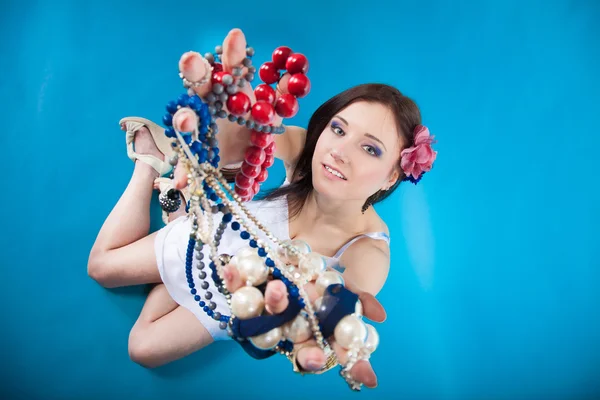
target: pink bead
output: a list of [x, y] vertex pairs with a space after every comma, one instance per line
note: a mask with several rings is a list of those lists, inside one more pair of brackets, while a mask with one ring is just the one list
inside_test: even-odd
[[310, 91], [310, 81], [307, 76], [302, 73], [298, 73], [293, 75], [292, 75], [288, 82], [288, 91], [293, 95], [300, 98], [306, 96]]
[[261, 170], [261, 166], [255, 165], [251, 165], [245, 162], [243, 162], [241, 168], [241, 173], [247, 177], [249, 178], [253, 178], [254, 179], [259, 174]]
[[256, 145], [256, 146], [264, 149], [265, 148], [273, 141], [273, 136], [269, 133], [254, 131], [254, 129], [251, 133], [250, 140], [252, 144]]
[[255, 179], [255, 183], [261, 183], [267, 180], [268, 174], [268, 172], [266, 168], [263, 168]]
[[287, 71], [291, 74], [302, 73], [306, 73], [309, 68], [309, 64], [307, 58], [303, 54], [299, 53], [291, 54], [287, 59], [285, 67]]
[[272, 84], [278, 81], [280, 77], [279, 71], [275, 66], [273, 62], [266, 62], [259, 68], [259, 75], [262, 81], [267, 84]]
[[248, 189], [252, 187], [254, 180], [254, 179], [248, 177], [242, 174], [238, 173], [236, 176], [235, 181], [235, 185], [243, 189]]
[[223, 71], [219, 71], [221, 72], [214, 72], [212, 78], [212, 83], [218, 83], [223, 84], [223, 78], [228, 75], [231, 76], [231, 74], [227, 72]]
[[254, 93], [256, 97], [257, 101], [264, 101], [270, 104], [272, 104], [275, 102], [276, 94], [274, 89], [270, 86], [266, 84], [260, 84], [254, 89]]
[[281, 70], [286, 68], [286, 63], [289, 57], [292, 53], [292, 49], [286, 46], [280, 46], [273, 51], [272, 58], [273, 63], [277, 69]]
[[260, 124], [266, 125], [271, 123], [275, 115], [275, 111], [272, 105], [264, 101], [257, 101], [252, 108], [251, 115], [254, 120]]
[[255, 181], [252, 188], [253, 195], [250, 197], [252, 197], [260, 191], [260, 186], [259, 182]]
[[275, 151], [275, 141], [273, 141], [270, 145], [265, 148], [264, 150], [267, 156], [268, 155], [273, 155]]
[[227, 108], [233, 115], [238, 116], [243, 116], [250, 110], [251, 102], [249, 98], [246, 94], [242, 92], [237, 93], [229, 96], [227, 103]]
[[266, 155], [265, 151], [259, 147], [255, 146], [251, 146], [246, 150], [245, 155], [245, 160], [248, 164], [258, 166], [262, 165], [265, 159]]
[[298, 101], [296, 99], [293, 94], [284, 94], [279, 97], [276, 101], [275, 108], [277, 114], [283, 118], [291, 118], [296, 115], [299, 109]]
[[251, 189], [245, 189], [240, 187], [236, 185], [234, 191], [235, 189], [235, 193], [242, 197], [242, 198], [247, 197], [251, 194]]
[[267, 168], [271, 167], [274, 163], [274, 155], [272, 154], [266, 154], [265, 160], [262, 165], [263, 168]]

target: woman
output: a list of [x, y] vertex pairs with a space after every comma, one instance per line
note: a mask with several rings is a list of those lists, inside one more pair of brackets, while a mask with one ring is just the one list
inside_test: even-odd
[[[420, 113], [415, 103], [393, 88], [383, 85], [363, 85], [348, 90], [328, 101], [315, 112], [306, 130], [289, 126], [283, 135], [276, 135], [276, 156], [285, 162], [287, 173], [286, 184], [268, 195], [265, 200], [249, 203], [249, 208], [277, 235], [305, 241], [316, 252], [328, 257], [329, 265], [341, 269], [348, 287], [361, 295], [366, 317], [381, 322], [386, 315], [374, 298], [385, 282], [389, 268], [388, 228], [370, 205], [388, 196], [408, 174], [416, 179], [431, 166], [436, 153], [431, 150], [428, 132], [420, 128]], [[189, 222], [183, 208], [170, 216], [170, 223], [158, 232], [148, 235], [152, 189], [160, 184], [159, 173], [164, 171], [169, 154], [160, 128], [146, 120], [127, 118], [121, 121], [131, 143], [130, 156], [136, 161], [132, 178], [123, 195], [106, 220], [91, 251], [88, 269], [90, 276], [106, 287], [164, 282], [153, 288], [130, 335], [129, 352], [133, 360], [147, 367], [158, 366], [185, 356], [217, 340], [224, 339], [215, 327], [218, 322], [202, 317], [193, 304], [189, 304], [178, 274], [182, 271], [180, 250], [185, 249], [189, 232]], [[235, 123], [219, 120], [220, 166], [241, 162], [250, 134]], [[226, 70], [240, 64], [245, 55], [245, 40], [240, 30], [232, 30], [223, 44], [223, 63]], [[272, 281], [266, 286], [265, 301], [267, 310], [277, 314], [287, 307], [286, 286], [280, 281]], [[307, 345], [298, 350], [296, 361], [306, 371], [318, 371], [327, 360], [319, 347]], [[204, 76], [203, 65], [197, 53], [185, 53], [180, 62], [180, 70], [185, 78], [193, 82]], [[352, 370], [353, 377], [370, 388], [376, 386], [376, 378], [368, 362], [360, 361]], [[228, 265], [224, 272], [227, 287], [233, 291], [242, 284], [236, 269]], [[174, 186], [183, 191], [188, 178], [176, 168]], [[188, 115], [182, 114], [173, 121], [182, 132], [191, 121]], [[235, 251], [239, 243], [224, 237], [222, 243], [227, 250]], [[200, 96], [206, 94], [210, 89], [209, 84], [195, 89]], [[419, 145], [415, 146], [415, 128], [419, 134]], [[285, 92], [285, 79], [281, 79], [280, 91]], [[215, 291], [215, 303], [224, 302]]]

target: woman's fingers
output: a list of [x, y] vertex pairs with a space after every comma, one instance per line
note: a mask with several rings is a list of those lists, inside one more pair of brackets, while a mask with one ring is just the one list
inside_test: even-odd
[[324, 367], [327, 359], [324, 353], [316, 344], [315, 340], [310, 340], [299, 345], [305, 346], [297, 352], [296, 360], [300, 367], [305, 370], [312, 371], [317, 371]]

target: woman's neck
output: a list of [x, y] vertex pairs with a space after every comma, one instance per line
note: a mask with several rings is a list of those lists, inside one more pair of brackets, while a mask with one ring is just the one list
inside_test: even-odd
[[363, 202], [355, 200], [332, 201], [331, 199], [326, 199], [313, 190], [308, 196], [298, 217], [302, 220], [303, 224], [309, 224], [309, 226], [320, 226], [338, 231], [352, 233], [360, 232], [366, 229], [368, 213], [362, 214], [361, 210]]

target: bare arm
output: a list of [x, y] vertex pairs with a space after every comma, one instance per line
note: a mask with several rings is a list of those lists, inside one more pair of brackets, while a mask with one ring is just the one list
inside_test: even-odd
[[374, 296], [381, 290], [387, 278], [389, 272], [390, 262], [389, 247], [382, 241], [378, 241], [366, 239], [361, 239], [348, 248], [342, 255], [340, 262], [346, 268], [343, 275], [345, 280], [349, 280], [352, 284], [360, 290], [371, 294]]
[[275, 140], [276, 146], [275, 157], [283, 161], [286, 171], [286, 175], [289, 181], [305, 144], [306, 136], [306, 130], [303, 128], [295, 126], [287, 126], [285, 132], [280, 135], [275, 135]]

